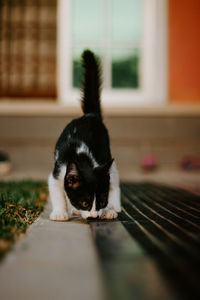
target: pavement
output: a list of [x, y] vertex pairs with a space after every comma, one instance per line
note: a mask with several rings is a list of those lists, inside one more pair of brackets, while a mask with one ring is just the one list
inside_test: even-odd
[[[7, 255], [0, 264], [0, 299], [11, 300], [38, 299], [47, 300], [77, 300], [132, 299], [132, 292], [138, 296], [134, 299], [177, 299], [179, 298], [168, 290], [167, 282], [162, 277], [156, 263], [149, 256], [147, 257], [139, 243], [129, 234], [120, 221], [108, 222], [94, 222], [90, 223], [79, 218], [74, 218], [67, 222], [53, 222], [49, 220], [50, 204], [48, 203], [44, 211], [36, 221], [30, 226], [25, 235], [14, 247]], [[174, 172], [172, 177], [167, 171], [159, 180], [151, 174], [151, 181], [164, 182], [171, 185], [181, 186], [188, 189], [199, 193], [199, 173], [191, 174], [183, 174], [181, 178]], [[4, 179], [38, 178], [38, 174], [22, 174], [22, 176], [18, 173]], [[134, 176], [131, 174], [128, 181], [148, 181], [148, 174]], [[134, 287], [129, 296], [127, 286]], [[43, 174], [41, 179], [46, 178], [46, 174]]]
[[48, 217], [50, 209], [49, 202], [45, 210], [32, 226], [31, 225], [26, 234], [19, 242], [15, 244], [14, 249], [10, 251], [0, 266], [0, 298], [3, 300], [22, 300], [27, 299], [31, 300], [35, 299], [50, 300], [76, 299], [87, 300], [101, 300], [105, 298], [103, 278], [101, 270], [93, 241], [89, 224], [86, 221], [75, 218], [68, 222], [51, 222]]
[[174, 298], [169, 291], [153, 260], [148, 257], [137, 242], [131, 237], [120, 221], [98, 221], [92, 220], [89, 222], [76, 217], [67, 222], [54, 222], [49, 220], [50, 203], [47, 203], [45, 210], [41, 215], [29, 228], [26, 233], [22, 238], [7, 255], [0, 266], [0, 295], [2, 300], [23, 300], [28, 298], [30, 300], [65, 300], [97, 300], [124, 299], [131, 300], [133, 291], [136, 299], [146, 299], [151, 300], [163, 298], [165, 300], [173, 300]]

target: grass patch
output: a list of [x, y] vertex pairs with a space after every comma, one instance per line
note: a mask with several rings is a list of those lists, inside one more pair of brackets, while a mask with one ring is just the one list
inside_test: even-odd
[[13, 244], [26, 230], [28, 226], [34, 222], [44, 208], [48, 194], [47, 189], [47, 185], [45, 182], [37, 181], [27, 181], [22, 181], [0, 182], [0, 260], [9, 249], [10, 249]]

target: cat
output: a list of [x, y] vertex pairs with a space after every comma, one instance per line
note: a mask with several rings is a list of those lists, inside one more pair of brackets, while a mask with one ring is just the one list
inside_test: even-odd
[[89, 50], [85, 50], [82, 55], [83, 77], [83, 84], [81, 104], [83, 112], [83, 116], [73, 120], [65, 127], [56, 144], [54, 154], [54, 168], [48, 179], [49, 191], [52, 207], [52, 211], [50, 215], [50, 219], [56, 221], [63, 221], [68, 220], [70, 216], [77, 215], [85, 219], [90, 218], [115, 219], [121, 210], [120, 197], [119, 174], [114, 160], [111, 155], [110, 145], [108, 131], [103, 123], [102, 118], [100, 101], [101, 83], [100, 65], [94, 54]]

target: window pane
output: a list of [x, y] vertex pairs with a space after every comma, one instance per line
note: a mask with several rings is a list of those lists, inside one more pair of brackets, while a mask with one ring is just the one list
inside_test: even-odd
[[95, 0], [73, 0], [72, 2], [71, 0], [72, 6], [72, 37], [73, 41], [79, 41], [77, 42], [84, 41], [82, 42], [91, 41], [99, 41], [103, 36], [103, 14], [102, 5], [103, 1]]
[[142, 31], [143, 9], [143, 0], [112, 0], [112, 6], [111, 10], [112, 14], [111, 20], [112, 24], [112, 30], [111, 28], [112, 36], [112, 40], [115, 42], [137, 42], [141, 40]]
[[82, 49], [73, 49], [72, 56], [73, 61], [72, 62], [73, 81], [73, 87], [75, 87], [76, 88], [81, 86], [82, 69], [81, 66], [81, 57]]
[[[73, 75], [72, 82], [72, 86], [75, 88], [80, 88], [82, 85], [82, 71], [81, 56], [83, 52], [86, 49], [82, 48], [73, 48], [72, 51], [72, 56], [73, 60], [72, 65], [72, 71]], [[90, 47], [90, 50], [94, 52], [98, 59], [99, 57], [99, 60], [101, 56], [101, 52], [99, 49]]]
[[131, 49], [127, 50], [121, 49], [114, 49], [112, 52], [112, 87], [115, 88], [138, 88], [139, 86], [139, 49]]

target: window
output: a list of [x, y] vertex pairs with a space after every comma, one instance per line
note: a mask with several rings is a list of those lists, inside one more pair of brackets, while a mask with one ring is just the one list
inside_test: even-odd
[[57, 24], [58, 32], [57, 36], [58, 48], [57, 54], [58, 66], [57, 70], [58, 76], [57, 86], [59, 98], [61, 102], [69, 105], [77, 105], [80, 97], [80, 93], [78, 89], [81, 81], [81, 68], [80, 59], [82, 51], [88, 48], [93, 50], [99, 57], [101, 61], [103, 76], [103, 93], [102, 95], [103, 105], [129, 106], [136, 105], [160, 103], [164, 103], [166, 96], [166, 31], [166, 0], [72, 0], [58, 0], [58, 13]]

